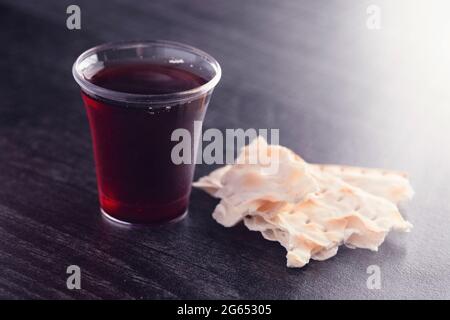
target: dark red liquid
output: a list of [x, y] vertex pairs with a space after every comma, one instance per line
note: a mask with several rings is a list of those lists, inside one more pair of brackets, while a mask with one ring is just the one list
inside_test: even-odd
[[[155, 223], [168, 221], [183, 215], [187, 209], [194, 169], [194, 164], [175, 165], [171, 159], [171, 150], [179, 142], [171, 141], [171, 133], [178, 128], [186, 128], [194, 138], [194, 121], [202, 121], [206, 109], [209, 96], [205, 95], [188, 103], [164, 106], [128, 107], [122, 104], [98, 98], [94, 98], [83, 92], [82, 94], [86, 107], [92, 134], [101, 207], [107, 214], [122, 221], [142, 223]], [[120, 92], [144, 94], [159, 94], [179, 92], [195, 88], [205, 83], [205, 79], [191, 72], [171, 66], [145, 63], [113, 63], [105, 66], [89, 80], [98, 86]]]

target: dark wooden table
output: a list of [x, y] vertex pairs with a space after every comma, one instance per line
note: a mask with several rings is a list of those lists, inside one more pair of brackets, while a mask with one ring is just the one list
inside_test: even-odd
[[[1, 36], [0, 145], [0, 298], [273, 298], [304, 299], [327, 298], [450, 298], [450, 146], [450, 51], [448, 14], [449, 5], [419, 1], [255, 1], [206, 0], [184, 1], [0, 1]], [[120, 228], [105, 221], [99, 213], [94, 168], [88, 128], [78, 89], [71, 75], [71, 66], [78, 54], [90, 47], [106, 41], [128, 39], [166, 39], [185, 42], [203, 49], [217, 58], [223, 67], [223, 78], [214, 95], [205, 120], [205, 128], [280, 128], [281, 142], [312, 162], [338, 163], [409, 171], [416, 195], [413, 201], [402, 207], [402, 212], [415, 226], [411, 234], [391, 234], [377, 253], [364, 250], [340, 249], [337, 256], [325, 262], [312, 262], [303, 269], [286, 269], [284, 248], [241, 226], [227, 229], [217, 224], [210, 216], [217, 202], [199, 190], [193, 191], [189, 217], [177, 224], [155, 228]], [[66, 7], [74, 2], [82, 8], [82, 29], [70, 31], [66, 27]], [[66, 285], [66, 267], [77, 264], [81, 269], [81, 290], [67, 290]], [[373, 30], [366, 27], [368, 4], [377, 4], [381, 10], [381, 29]], [[381, 290], [369, 290], [366, 285], [369, 265], [380, 266], [382, 285]], [[207, 174], [213, 167], [202, 165], [197, 167], [196, 177]]]

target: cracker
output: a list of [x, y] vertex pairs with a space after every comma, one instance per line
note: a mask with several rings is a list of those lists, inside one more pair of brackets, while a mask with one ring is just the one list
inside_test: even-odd
[[324, 165], [315, 164], [311, 165], [312, 169], [331, 174], [354, 186], [355, 186], [375, 195], [385, 198], [394, 203], [397, 203], [409, 200], [413, 197], [414, 192], [408, 180], [406, 173], [402, 172], [387, 170], [337, 165]]
[[[387, 199], [394, 203], [399, 203], [409, 200], [413, 197], [414, 193], [406, 174], [402, 172], [396, 171], [349, 166], [333, 165], [311, 164], [311, 170], [319, 170], [333, 175], [352, 185], [362, 189], [373, 194]], [[223, 187], [221, 180], [225, 173], [231, 169], [232, 165], [227, 165], [213, 171], [208, 175], [201, 178], [192, 185], [203, 190], [212, 196], [216, 196], [216, 192]]]
[[193, 182], [193, 186], [201, 189], [206, 192], [212, 196], [215, 196], [216, 192], [220, 189], [222, 188], [222, 184], [221, 180], [222, 178], [225, 174], [231, 167], [231, 165], [227, 165], [213, 171], [208, 175], [200, 178], [197, 182]]
[[[287, 265], [291, 267], [302, 267], [312, 259], [324, 260], [336, 255], [339, 245], [345, 245], [351, 248], [364, 248], [376, 251], [391, 230], [408, 231], [412, 228], [411, 224], [403, 219], [395, 203], [412, 198], [413, 191], [405, 175], [399, 172], [331, 165], [310, 165], [289, 149], [279, 146], [269, 146], [261, 137], [242, 149], [235, 165], [222, 167], [196, 182], [195, 186], [203, 189], [212, 195], [221, 199], [213, 214], [215, 220], [228, 228], [243, 220], [249, 230], [260, 231], [265, 239], [279, 242], [287, 251]], [[242, 160], [251, 157], [261, 151], [273, 161], [280, 165], [277, 173], [268, 173], [265, 166], [259, 163], [249, 163]]]
[[[213, 218], [222, 225], [229, 227], [234, 225], [243, 219], [243, 217], [256, 211], [269, 211], [274, 212], [275, 208], [282, 203], [292, 203], [300, 201], [307, 194], [320, 190], [314, 178], [313, 179], [305, 162], [288, 149], [280, 146], [275, 146], [269, 147], [264, 139], [255, 139], [251, 144], [243, 149], [237, 160], [240, 164], [233, 165], [225, 174], [221, 179], [222, 187], [215, 192], [215, 196], [222, 199], [213, 213]], [[268, 150], [281, 164], [277, 172], [271, 174], [266, 171], [267, 167], [260, 163], [251, 163], [243, 164], [242, 157], [248, 157], [253, 148], [258, 145], [263, 150]]]
[[[275, 214], [268, 215], [264, 212], [254, 212], [252, 218], [246, 218], [245, 223], [250, 230], [258, 230], [257, 225], [263, 218], [264, 222], [260, 231], [264, 234], [272, 234], [272, 240], [279, 241], [287, 250], [288, 266], [300, 267], [309, 262], [309, 259], [321, 260], [326, 259], [337, 253], [337, 247], [343, 244], [351, 248], [363, 248], [376, 251], [391, 230], [395, 230], [407, 232], [412, 228], [411, 224], [403, 219], [395, 205], [390, 201], [373, 195], [350, 185], [331, 175], [326, 176], [321, 175], [318, 186], [327, 186], [321, 192], [309, 194], [300, 202], [290, 206], [285, 206]], [[267, 231], [271, 229], [275, 232]]]

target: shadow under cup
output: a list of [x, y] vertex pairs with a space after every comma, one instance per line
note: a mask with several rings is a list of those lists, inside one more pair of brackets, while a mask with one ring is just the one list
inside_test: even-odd
[[[88, 116], [92, 137], [101, 209], [103, 213], [114, 220], [129, 223], [161, 223], [179, 219], [187, 212], [195, 164], [195, 154], [200, 132], [194, 132], [194, 122], [198, 121], [197, 127], [203, 120], [211, 94], [221, 75], [220, 67], [216, 60], [206, 53], [190, 46], [167, 41], [133, 42], [111, 43], [93, 48], [83, 53], [74, 64], [73, 73], [82, 91], [82, 96]], [[179, 136], [172, 138], [172, 134], [178, 128], [189, 134], [190, 140], [191, 162], [179, 164], [172, 158], [173, 148], [180, 143]]]

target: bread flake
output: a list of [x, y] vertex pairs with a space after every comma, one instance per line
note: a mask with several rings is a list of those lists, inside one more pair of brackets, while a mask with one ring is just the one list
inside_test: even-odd
[[[195, 182], [194, 186], [202, 189], [221, 200], [213, 213], [213, 218], [225, 227], [231, 227], [243, 220], [248, 229], [260, 232], [265, 239], [278, 242], [285, 248], [288, 267], [304, 267], [311, 259], [322, 261], [330, 258], [336, 254], [341, 244], [351, 248], [363, 248], [376, 251], [391, 230], [409, 232], [413, 226], [403, 218], [395, 204], [412, 198], [413, 191], [405, 174], [400, 172], [333, 165], [309, 164], [289, 149], [276, 145], [268, 145], [261, 136], [243, 148], [235, 164], [222, 167]], [[261, 152], [278, 165], [277, 173], [266, 173], [267, 164], [251, 163], [244, 161], [257, 156], [256, 152]]]

